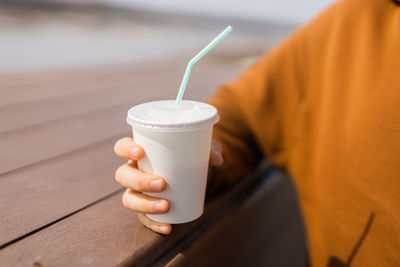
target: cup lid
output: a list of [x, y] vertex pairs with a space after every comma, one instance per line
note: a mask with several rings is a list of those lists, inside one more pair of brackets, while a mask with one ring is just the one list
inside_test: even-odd
[[175, 100], [161, 100], [159, 101], [153, 101], [137, 105], [129, 109], [127, 116], [127, 123], [135, 128], [141, 128], [158, 131], [188, 131], [207, 127], [216, 123], [220, 120], [216, 108], [211, 105], [202, 102], [187, 100], [183, 100], [178, 108], [175, 105]]

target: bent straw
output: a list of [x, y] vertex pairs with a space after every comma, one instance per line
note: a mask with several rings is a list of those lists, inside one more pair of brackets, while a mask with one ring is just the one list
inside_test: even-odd
[[176, 100], [175, 104], [178, 106], [180, 105], [182, 98], [184, 94], [191, 71], [195, 63], [196, 63], [206, 54], [217, 44], [230, 33], [233, 29], [231, 26], [229, 26], [222, 32], [213, 40], [205, 47], [194, 57], [190, 60], [185, 71]]

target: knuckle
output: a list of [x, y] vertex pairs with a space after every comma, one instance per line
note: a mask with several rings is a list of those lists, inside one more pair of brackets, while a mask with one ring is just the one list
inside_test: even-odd
[[114, 145], [113, 149], [115, 154], [119, 154], [117, 152], [118, 146], [118, 142], [120, 141], [117, 141]]
[[122, 197], [122, 204], [126, 209], [127, 207], [127, 201], [125, 195], [125, 193]]
[[161, 225], [161, 224], [154, 221], [150, 219], [147, 221], [149, 228], [150, 228], [154, 230], [154, 231], [158, 231], [158, 230]]
[[156, 203], [146, 203], [145, 205], [145, 209], [147, 213], [156, 214], [160, 212], [156, 209], [155, 204]]
[[128, 194], [127, 190], [123, 195], [122, 198], [122, 205], [126, 208], [130, 208]]
[[151, 222], [148, 223], [148, 227], [154, 231], [158, 232], [158, 228], [159, 228], [157, 224], [151, 221]]
[[115, 179], [117, 183], [121, 184], [121, 169], [125, 166], [123, 165], [122, 165], [118, 167], [115, 172]]
[[123, 137], [121, 140], [124, 142], [132, 142], [133, 140], [133, 138], [129, 137]]
[[123, 147], [132, 142], [133, 139], [129, 137], [126, 137], [122, 138], [116, 141], [116, 143], [114, 145], [114, 150], [115, 154], [120, 155], [121, 151], [123, 148]]
[[119, 154], [119, 150], [123, 142], [123, 139], [119, 139], [114, 145], [114, 150], [115, 154], [119, 155], [117, 154]]
[[143, 221], [142, 224], [148, 228], [152, 229], [153, 230], [154, 230], [150, 222], [148, 221]]
[[135, 190], [140, 192], [147, 191], [150, 187], [150, 183], [147, 178], [143, 174], [139, 173], [135, 173], [131, 178], [132, 179], [132, 183], [135, 187]]

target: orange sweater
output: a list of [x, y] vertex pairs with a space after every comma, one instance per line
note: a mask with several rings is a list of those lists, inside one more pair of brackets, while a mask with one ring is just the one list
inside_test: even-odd
[[287, 39], [259, 60], [232, 83], [222, 86], [209, 102], [218, 108], [221, 118], [215, 129], [214, 137], [223, 144], [225, 164], [215, 172], [214, 186], [232, 183], [250, 171], [264, 154], [277, 166], [287, 171], [295, 181], [306, 223], [313, 266], [327, 266], [329, 262], [348, 260], [357, 242], [366, 231], [365, 238], [352, 261], [352, 266], [400, 266], [400, 6], [389, 0], [344, 0], [336, 3], [307, 25], [297, 30]]

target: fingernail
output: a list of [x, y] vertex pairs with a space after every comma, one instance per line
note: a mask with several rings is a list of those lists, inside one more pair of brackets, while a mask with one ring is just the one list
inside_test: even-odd
[[129, 152], [131, 157], [136, 158], [137, 158], [139, 153], [139, 149], [136, 147], [134, 147], [130, 149]]
[[160, 202], [156, 202], [154, 206], [155, 210], [158, 211], [164, 211], [165, 209], [165, 205], [163, 201], [158, 201]]
[[150, 184], [151, 189], [154, 191], [161, 191], [162, 187], [162, 181], [159, 179], [155, 180], [153, 180]]
[[169, 231], [169, 227], [167, 226], [159, 226], [158, 228], [161, 232], [166, 233]]

